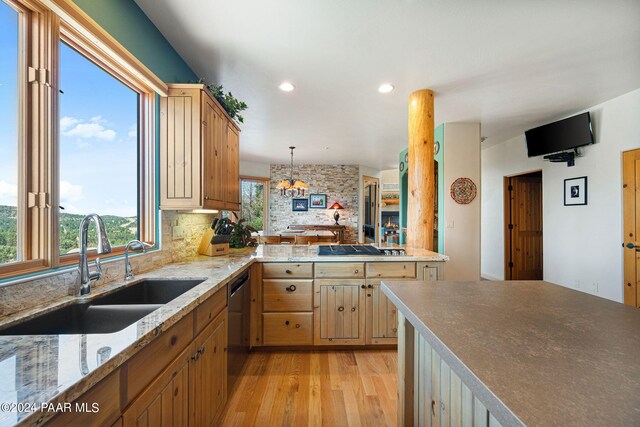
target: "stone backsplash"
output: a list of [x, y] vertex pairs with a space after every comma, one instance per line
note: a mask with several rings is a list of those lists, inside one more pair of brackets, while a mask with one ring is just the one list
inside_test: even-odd
[[[327, 194], [327, 208], [337, 201], [346, 209], [339, 211], [340, 217], [339, 223], [346, 226], [345, 241], [350, 242], [356, 242], [358, 238], [357, 228], [359, 211], [359, 165], [332, 165], [303, 164], [294, 166], [294, 178], [304, 180], [309, 186], [309, 192], [303, 197], [308, 199], [309, 194]], [[272, 164], [270, 168], [270, 185], [269, 216], [270, 232], [275, 233], [285, 232], [290, 224], [323, 224], [330, 225], [335, 223], [333, 217], [334, 211], [327, 209], [314, 209], [310, 207], [306, 212], [292, 212], [292, 198], [282, 197], [276, 187], [280, 181], [290, 176], [290, 166]]]
[[[198, 246], [203, 233], [213, 220], [213, 214], [180, 213], [172, 211], [161, 211], [162, 226], [161, 233], [161, 249], [130, 257], [134, 273], [141, 273], [152, 270], [173, 262], [179, 262], [196, 255]], [[66, 269], [58, 273], [49, 274], [32, 280], [18, 282], [13, 284], [0, 285], [0, 316], [5, 316], [71, 295], [77, 295], [79, 290], [78, 272], [74, 265], [74, 269]], [[104, 284], [123, 280], [124, 274], [124, 261], [121, 257], [103, 262], [103, 278], [91, 284], [93, 289], [98, 289]], [[185, 230], [185, 238], [177, 240], [172, 240], [172, 229], [174, 225], [184, 226]]]

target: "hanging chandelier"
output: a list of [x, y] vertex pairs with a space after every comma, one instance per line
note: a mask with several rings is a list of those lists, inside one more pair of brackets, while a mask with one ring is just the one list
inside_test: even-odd
[[293, 151], [296, 147], [292, 146], [288, 148], [290, 148], [291, 152], [290, 175], [289, 179], [283, 179], [276, 187], [280, 192], [281, 196], [286, 197], [299, 197], [305, 195], [305, 190], [308, 189], [308, 184], [307, 184], [301, 180], [295, 179], [293, 177]]

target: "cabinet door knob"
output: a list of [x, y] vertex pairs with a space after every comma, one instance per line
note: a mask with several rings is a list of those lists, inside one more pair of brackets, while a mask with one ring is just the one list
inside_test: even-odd
[[351, 310], [351, 312], [355, 312], [356, 311], [356, 307], [352, 307]]
[[292, 271], [288, 269], [284, 271], [286, 272], [284, 273], [288, 274], [292, 274]]
[[368, 287], [367, 288], [371, 289], [372, 287], [372, 285], [370, 284], [366, 286]]
[[295, 326], [296, 328], [300, 328], [302, 326], [300, 324], [296, 324]]
[[365, 289], [365, 285], [364, 284], [360, 286], [362, 287], [360, 288]]
[[359, 271], [357, 268], [354, 272], [354, 274], [358, 274], [359, 272]]
[[285, 321], [285, 325], [287, 325], [287, 326], [291, 323], [288, 321], [289, 320]]
[[205, 348], [206, 347], [202, 346], [198, 349], [198, 353], [203, 354], [205, 352]]
[[209, 200], [209, 197], [208, 196], [204, 196], [204, 200]]
[[339, 306], [341, 307], [338, 307], [338, 311], [340, 312], [344, 311], [344, 307], [343, 306]]
[[285, 291], [293, 292], [297, 290], [295, 289], [297, 289], [295, 285], [291, 285], [285, 289], [287, 290]]

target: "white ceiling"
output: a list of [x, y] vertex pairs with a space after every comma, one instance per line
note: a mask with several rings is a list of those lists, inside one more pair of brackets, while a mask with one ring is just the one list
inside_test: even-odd
[[[288, 145], [297, 145], [295, 163], [355, 163], [379, 169], [394, 167], [400, 150], [407, 146], [407, 98], [412, 91], [428, 87], [435, 91], [436, 122], [481, 121], [486, 146], [504, 141], [528, 129], [620, 95], [640, 87], [640, 0], [531, 0], [527, 1], [471, 0], [240, 0], [226, 1], [196, 0], [135, 0], [197, 74], [214, 83], [219, 83], [248, 104], [241, 139], [241, 159], [253, 161], [286, 163], [289, 159]], [[387, 96], [376, 92], [381, 82], [391, 82], [397, 88]], [[296, 84], [295, 92], [283, 93], [277, 87], [284, 79]]]

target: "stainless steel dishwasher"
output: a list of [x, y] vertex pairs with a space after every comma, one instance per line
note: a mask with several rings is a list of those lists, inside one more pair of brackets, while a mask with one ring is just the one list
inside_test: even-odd
[[249, 317], [250, 305], [249, 275], [248, 271], [243, 273], [228, 285], [228, 336], [227, 373], [228, 377], [227, 382], [227, 393], [230, 394], [241, 373], [249, 353], [249, 325], [250, 315]]

